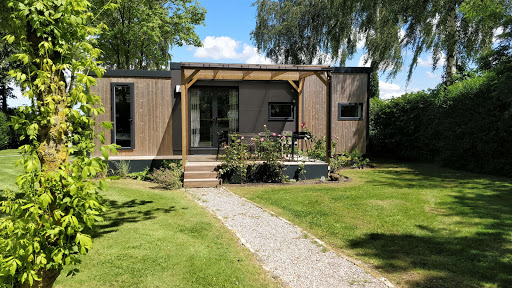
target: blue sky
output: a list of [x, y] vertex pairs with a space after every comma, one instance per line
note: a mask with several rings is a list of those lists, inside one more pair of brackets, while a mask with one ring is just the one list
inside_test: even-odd
[[[196, 31], [203, 43], [203, 47], [174, 47], [171, 52], [173, 56], [173, 62], [205, 62], [228, 63], [247, 63], [256, 64], [271, 63], [262, 55], [258, 54], [250, 38], [250, 33], [255, 27], [256, 7], [252, 6], [253, 0], [205, 0], [200, 2], [207, 10], [205, 25], [196, 27]], [[406, 70], [410, 59], [404, 51], [406, 64], [402, 72], [393, 79], [386, 79], [385, 74], [380, 78], [381, 98], [387, 99], [398, 96], [406, 92], [416, 91], [435, 87], [441, 80], [442, 71], [439, 67], [436, 71], [432, 71], [430, 54], [422, 54], [406, 91]], [[361, 58], [364, 54], [364, 47], [360, 47], [359, 51], [348, 61], [346, 67], [362, 66]], [[19, 99], [9, 100], [9, 106], [17, 106], [29, 103], [26, 99], [21, 97], [20, 89], [14, 89]]]
[[[207, 9], [205, 25], [197, 27], [196, 31], [203, 43], [204, 48], [188, 47], [177, 47], [172, 50], [173, 62], [210, 62], [233, 63], [249, 63], [253, 64], [268, 63], [268, 59], [258, 54], [250, 37], [250, 33], [255, 26], [256, 7], [252, 6], [253, 0], [208, 0], [201, 1], [201, 5]], [[406, 86], [406, 72], [410, 58], [405, 50], [406, 64], [402, 72], [393, 79], [386, 79], [386, 75], [381, 75], [381, 98], [389, 98], [393, 96], [398, 96], [404, 93], [435, 87], [441, 80], [442, 71], [439, 67], [435, 72], [431, 67], [432, 60], [430, 54], [423, 54], [414, 72], [410, 83]], [[361, 58], [364, 54], [364, 47], [360, 47], [359, 51], [348, 61], [346, 66], [362, 66]]]

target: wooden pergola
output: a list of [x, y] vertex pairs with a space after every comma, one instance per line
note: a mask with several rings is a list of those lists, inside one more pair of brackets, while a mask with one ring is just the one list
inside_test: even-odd
[[[288, 81], [293, 88], [297, 90], [298, 94], [298, 109], [297, 122], [299, 126], [302, 122], [302, 109], [304, 82], [307, 77], [316, 76], [326, 87], [326, 118], [330, 113], [329, 97], [330, 93], [330, 73], [333, 69], [332, 67], [319, 65], [264, 65], [242, 64], [190, 63], [181, 63], [181, 83], [182, 151], [182, 157], [183, 165], [185, 165], [189, 151], [189, 108], [188, 90], [197, 80], [239, 80], [284, 81]], [[330, 118], [326, 123], [326, 145], [327, 159], [329, 158], [331, 143], [331, 131]]]

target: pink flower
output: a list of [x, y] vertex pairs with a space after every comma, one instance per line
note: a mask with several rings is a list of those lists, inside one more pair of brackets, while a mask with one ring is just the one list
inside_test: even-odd
[[334, 135], [335, 140], [336, 139], [339, 139], [337, 135]]
[[280, 138], [284, 140], [286, 137], [284, 135]]
[[260, 138], [260, 142], [263, 142], [264, 140], [264, 138]]
[[276, 136], [276, 133], [272, 133], [272, 136]]
[[281, 135], [282, 134], [278, 134], [279, 138]]
[[306, 122], [304, 122], [301, 124], [301, 128], [304, 128], [306, 126]]
[[225, 143], [224, 145], [224, 149], [226, 149], [228, 147]]
[[241, 140], [244, 140], [244, 136], [241, 136]]
[[254, 138], [250, 138], [251, 141], [254, 141], [256, 139]]
[[268, 127], [265, 125], [264, 125], [263, 124], [264, 128]]

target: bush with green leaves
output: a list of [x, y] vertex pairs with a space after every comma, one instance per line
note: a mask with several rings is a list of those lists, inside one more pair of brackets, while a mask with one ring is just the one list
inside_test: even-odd
[[512, 145], [512, 90], [512, 60], [508, 58], [497, 67], [479, 74], [467, 73], [451, 86], [441, 85], [435, 89], [407, 94], [391, 100], [371, 99], [370, 129], [371, 151], [377, 154], [386, 154], [410, 160], [436, 160], [449, 167], [479, 172], [510, 176], [512, 172], [512, 154], [509, 150]]
[[11, 142], [11, 132], [8, 125], [8, 117], [5, 113], [1, 112], [0, 113], [0, 150], [2, 150], [8, 148], [8, 147]]
[[183, 187], [183, 171], [181, 163], [170, 163], [159, 168], [154, 170], [149, 177], [152, 181], [160, 185], [166, 189], [175, 189]]
[[146, 167], [143, 171], [129, 173], [127, 176], [128, 177], [137, 180], [141, 181], [150, 180], [150, 167]]
[[225, 181], [231, 183], [243, 183], [247, 181], [247, 172], [248, 160], [250, 155], [248, 145], [244, 140], [244, 136], [236, 133], [231, 135], [230, 137], [229, 145], [224, 146], [224, 155], [222, 161], [221, 168], [219, 171], [221, 178]]
[[267, 129], [266, 125], [264, 125], [264, 134], [260, 136], [259, 147], [260, 159], [264, 162], [256, 168], [258, 172], [254, 175], [261, 175], [256, 178], [262, 182], [279, 183], [284, 182], [286, 178], [284, 174], [284, 165], [281, 161], [283, 160], [283, 147], [286, 140], [285, 136], [274, 133]]
[[336, 155], [330, 159], [330, 172], [334, 173], [343, 168], [357, 168], [362, 169], [368, 165], [370, 159], [363, 157], [362, 153], [355, 149], [351, 152], [345, 149], [343, 153]]

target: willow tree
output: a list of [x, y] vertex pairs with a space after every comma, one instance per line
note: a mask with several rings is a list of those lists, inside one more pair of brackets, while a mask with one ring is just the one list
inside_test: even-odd
[[[510, 9], [510, 0], [430, 0], [426, 1], [404, 0], [373, 1], [369, 0], [259, 0], [254, 3], [258, 8], [256, 24], [252, 37], [258, 49], [275, 61], [280, 63], [300, 60], [302, 57], [287, 58], [285, 53], [305, 55], [310, 59], [327, 54], [340, 61], [340, 65], [344, 65], [346, 59], [354, 55], [358, 41], [363, 41], [368, 60], [375, 70], [388, 72], [391, 77], [395, 76], [403, 67], [404, 62], [403, 55], [406, 50], [412, 51], [412, 59], [409, 65], [409, 80], [422, 52], [431, 52], [433, 56], [432, 68], [435, 69], [444, 55], [446, 55], [445, 69], [447, 78], [451, 79], [455, 74], [457, 65], [463, 66], [473, 61], [481, 52], [490, 48], [492, 43], [493, 31], [502, 24], [492, 11]], [[316, 42], [316, 47], [294, 46], [294, 42], [305, 37]], [[308, 17], [317, 13], [325, 16], [318, 21], [308, 21]], [[286, 33], [288, 41], [278, 40]], [[469, 13], [479, 15], [468, 17]], [[312, 23], [303, 25], [299, 23]]]
[[[173, 46], [191, 45], [196, 46], [201, 46], [201, 41], [195, 31], [195, 25], [204, 24], [206, 10], [195, 1], [185, 0], [117, 0], [117, 8], [102, 12], [95, 21], [106, 25], [108, 29], [98, 37], [98, 46], [103, 52], [100, 59], [107, 68], [120, 69], [131, 69], [158, 70], [168, 68], [171, 58], [169, 51]], [[102, 11], [103, 7], [108, 0], [92, 0], [94, 11]]]
[[[96, 60], [100, 52], [94, 45], [95, 35], [99, 34], [99, 28], [91, 25], [92, 15], [89, 11], [90, 3], [86, 0], [8, 0], [13, 28], [3, 40], [20, 46], [20, 53], [15, 55], [16, 59], [23, 62], [23, 67], [9, 73], [19, 84], [33, 105], [19, 108], [19, 117], [13, 117], [14, 128], [20, 134], [30, 139], [30, 144], [19, 147], [23, 158], [18, 161], [24, 172], [15, 179], [19, 190], [17, 195], [6, 190], [0, 205], [0, 280], [4, 287], [51, 287], [65, 265], [77, 263], [79, 254], [86, 254], [91, 247], [91, 238], [86, 232], [94, 225], [103, 209], [98, 192], [104, 187], [104, 182], [91, 181], [92, 177], [106, 168], [104, 162], [98, 158], [90, 159], [91, 152], [96, 148], [93, 139], [98, 135], [104, 142], [104, 134], [95, 134], [93, 116], [104, 112], [99, 97], [89, 92], [89, 87], [95, 84], [94, 78], [88, 75], [92, 72], [99, 76], [103, 73]], [[102, 155], [108, 158], [108, 148], [115, 151], [113, 145], [101, 146]], [[112, 127], [107, 123], [103, 123], [105, 127]]]

